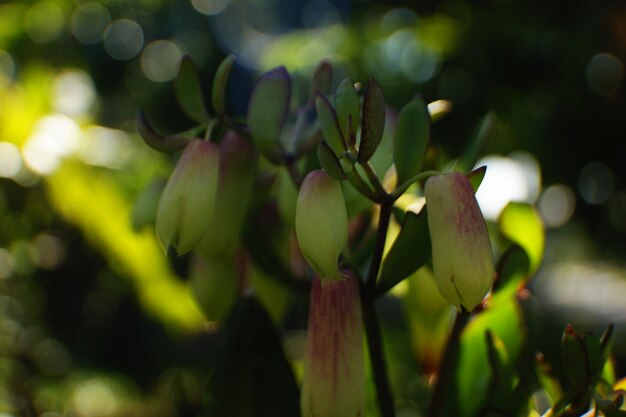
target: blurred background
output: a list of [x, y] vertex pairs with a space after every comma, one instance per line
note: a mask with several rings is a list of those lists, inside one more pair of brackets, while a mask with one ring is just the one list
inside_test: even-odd
[[169, 159], [143, 145], [134, 128], [135, 111], [142, 108], [161, 132], [183, 131], [194, 123], [181, 112], [171, 86], [183, 56], [190, 55], [208, 92], [216, 67], [227, 54], [238, 55], [228, 92], [230, 111], [243, 116], [254, 80], [261, 72], [282, 64], [305, 80], [322, 57], [333, 61], [336, 83], [346, 76], [365, 83], [370, 76], [380, 81], [389, 107], [397, 111], [417, 93], [427, 101], [450, 100], [454, 109], [434, 126], [433, 140], [446, 156], [457, 157], [486, 114], [494, 115], [494, 131], [481, 164], [489, 167], [478, 197], [485, 216], [494, 221], [509, 200], [536, 203], [548, 232], [545, 262], [531, 287], [540, 304], [545, 332], [542, 349], [553, 358], [565, 323], [598, 331], [611, 322], [618, 326], [615, 350], [620, 375], [626, 374], [626, 90], [623, 76], [626, 59], [626, 5], [621, 1], [590, 2], [495, 0], [479, 2], [452, 0], [399, 1], [335, 0], [95, 0], [1, 1], [0, 6], [0, 415], [157, 416], [194, 415], [201, 406], [202, 389], [215, 358], [217, 334], [208, 330], [186, 284], [184, 267], [164, 258], [150, 227], [141, 227], [132, 204], [155, 179], [165, 179], [171, 168]]

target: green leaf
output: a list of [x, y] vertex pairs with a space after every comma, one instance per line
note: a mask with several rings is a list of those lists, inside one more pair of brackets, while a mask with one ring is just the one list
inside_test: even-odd
[[471, 184], [474, 191], [476, 193], [483, 180], [486, 173], [487, 167], [488, 166], [482, 166], [473, 170], [467, 174], [467, 177]]
[[444, 414], [445, 416], [464, 417], [475, 416], [487, 398], [492, 378], [489, 361], [488, 347], [485, 334], [490, 331], [499, 339], [508, 353], [508, 363], [514, 363], [520, 353], [525, 332], [519, 306], [514, 299], [510, 299], [484, 311], [473, 319], [465, 328], [461, 337], [461, 345], [455, 383], [448, 390], [446, 403], [448, 408]]
[[362, 113], [362, 127], [358, 158], [358, 163], [365, 163], [370, 159], [376, 150], [382, 138], [384, 130], [386, 114], [386, 110], [384, 96], [379, 84], [374, 79], [370, 79], [366, 88], [363, 104]]
[[502, 341], [492, 331], [488, 330], [485, 334], [489, 366], [491, 371], [491, 388], [489, 391], [489, 399], [485, 406], [508, 410], [514, 405], [512, 399], [514, 380], [514, 376], [511, 362], [509, 359], [507, 350]]
[[222, 355], [211, 375], [209, 386], [209, 415], [224, 417], [291, 417], [300, 415], [298, 388], [291, 368], [283, 352], [280, 337], [269, 316], [254, 297], [244, 297], [236, 306], [226, 326], [226, 338]]
[[335, 93], [334, 102], [339, 126], [345, 137], [347, 142], [351, 142], [352, 138], [356, 138], [356, 134], [360, 121], [360, 104], [358, 95], [354, 87], [352, 80], [346, 78], [339, 85]]
[[496, 124], [496, 118], [494, 114], [488, 113], [481, 121], [477, 132], [469, 144], [468, 144], [461, 157], [457, 168], [462, 171], [466, 171], [473, 168], [476, 163], [482, 155], [489, 141], [493, 140]]
[[291, 94], [291, 82], [289, 74], [284, 67], [278, 67], [262, 75], [253, 89], [248, 108], [248, 122], [252, 138], [259, 151], [269, 160], [274, 163], [279, 163], [283, 160], [284, 151], [280, 138], [282, 130], [288, 114]]
[[418, 215], [410, 211], [405, 214], [401, 230], [384, 260], [382, 266], [378, 286], [379, 293], [384, 293], [393, 287], [398, 283], [416, 271], [431, 259], [431, 245], [426, 210], [423, 208]]
[[188, 56], [185, 56], [181, 62], [178, 73], [174, 81], [174, 87], [177, 99], [181, 107], [189, 117], [198, 122], [202, 122], [207, 120], [208, 114], [204, 101], [201, 84], [198, 76], [196, 67]]
[[529, 276], [534, 275], [541, 263], [543, 256], [545, 245], [545, 234], [543, 224], [539, 214], [534, 207], [526, 203], [510, 202], [501, 214], [498, 222], [502, 233], [506, 238], [517, 244], [525, 250], [530, 261]]
[[529, 266], [528, 256], [524, 250], [515, 244], [505, 252], [500, 258], [497, 267], [497, 279], [494, 286], [493, 291], [492, 303], [496, 304], [502, 300], [506, 300], [514, 297], [520, 287], [528, 276]]
[[551, 406], [553, 406], [564, 396], [564, 392], [559, 381], [552, 368], [543, 355], [537, 355], [536, 368], [536, 372], [539, 383], [548, 396], [552, 403]]
[[228, 55], [220, 64], [215, 74], [212, 89], [212, 104], [213, 108], [218, 115], [222, 115], [225, 113], [226, 99], [226, 90], [229, 76], [235, 61], [235, 55]]
[[430, 117], [427, 106], [422, 100], [418, 98], [408, 103], [400, 112], [397, 119], [394, 137], [394, 146], [393, 153], [399, 184], [403, 183], [418, 173], [422, 170], [423, 161], [430, 138]]
[[591, 377], [588, 354], [583, 336], [577, 333], [571, 325], [568, 325], [564, 332], [561, 343], [561, 358], [563, 367], [566, 375], [574, 391], [578, 393], [584, 392], [589, 385]]
[[315, 97], [316, 92], [326, 95], [330, 94], [332, 83], [332, 66], [329, 60], [323, 59], [318, 65], [313, 75], [312, 82], [312, 97]]
[[347, 146], [337, 119], [337, 114], [328, 99], [323, 94], [316, 94], [316, 108], [319, 126], [325, 141], [339, 159], [347, 149]]
[[163, 152], [174, 152], [183, 149], [191, 139], [187, 137], [176, 135], [165, 136], [160, 134], [150, 125], [142, 111], [139, 111], [136, 116], [136, 126], [138, 132], [146, 144], [154, 149]]
[[346, 179], [347, 177], [342, 168], [341, 164], [339, 160], [330, 148], [325, 141], [320, 141], [317, 148], [317, 153], [320, 164], [324, 171], [333, 179], [341, 181]]

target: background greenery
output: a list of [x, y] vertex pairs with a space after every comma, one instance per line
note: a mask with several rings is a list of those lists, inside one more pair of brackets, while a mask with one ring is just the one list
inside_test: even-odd
[[[443, 98], [452, 102], [454, 109], [434, 126], [433, 139], [446, 155], [458, 155], [486, 113], [493, 112], [496, 122], [486, 153], [500, 156], [490, 164], [509, 167], [491, 193], [537, 204], [548, 228], [546, 258], [531, 287], [542, 309], [543, 336], [535, 342], [558, 365], [557, 348], [565, 322], [596, 330], [611, 322], [617, 325], [615, 350], [618, 375], [625, 375], [626, 267], [626, 201], [625, 166], [626, 100], [623, 63], [626, 56], [626, 8], [620, 1], [590, 2], [491, 0], [477, 5], [462, 1], [374, 1], [205, 0], [179, 1], [151, 0], [82, 2], [65, 0], [11, 1], [0, 3], [0, 389], [0, 410], [10, 415], [62, 415], [67, 412], [88, 416], [192, 416], [199, 410], [207, 375], [215, 362], [222, 337], [206, 324], [187, 287], [187, 259], [164, 258], [150, 226], [144, 227], [133, 203], [155, 179], [165, 179], [171, 168], [170, 160], [146, 147], [135, 134], [135, 112], [141, 107], [161, 131], [180, 131], [192, 125], [177, 104], [171, 83], [183, 54], [191, 55], [208, 92], [214, 70], [227, 53], [238, 56], [229, 86], [229, 111], [243, 116], [254, 80], [261, 72], [282, 64], [305, 80], [321, 58], [330, 58], [338, 73], [364, 83], [371, 75], [381, 83], [388, 105], [397, 111], [418, 92], [428, 102]], [[411, 321], [394, 295], [379, 301], [398, 408], [408, 416], [416, 415], [420, 391], [407, 329]], [[288, 356], [296, 360], [306, 318], [306, 301], [298, 297], [271, 313], [281, 326]]]

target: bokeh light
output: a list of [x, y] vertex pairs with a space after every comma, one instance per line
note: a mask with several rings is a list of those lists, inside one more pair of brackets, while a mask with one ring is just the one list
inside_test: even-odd
[[110, 15], [106, 7], [99, 3], [95, 2], [89, 2], [78, 5], [71, 15], [71, 20], [70, 24], [72, 33], [78, 41], [84, 44], [95, 44], [101, 41], [105, 30], [109, 24], [111, 19]]
[[486, 156], [480, 159], [476, 166], [487, 166], [486, 174], [476, 194], [477, 199], [483, 214], [487, 219], [495, 220], [510, 201], [534, 203], [538, 196], [539, 191], [540, 177], [539, 165], [532, 155], [522, 152], [518, 152], [505, 157], [497, 155]]
[[593, 56], [587, 65], [586, 74], [587, 83], [591, 91], [602, 96], [611, 96], [620, 88], [624, 75], [624, 67], [622, 62], [615, 55], [608, 53], [600, 53]]
[[208, 15], [216, 15], [222, 12], [229, 4], [230, 0], [191, 0], [191, 3], [195, 10], [203, 14]]
[[591, 162], [584, 166], [579, 175], [578, 191], [583, 199], [590, 204], [595, 205], [599, 205], [605, 203], [611, 195], [614, 189], [615, 179], [611, 169], [605, 164], [598, 162]]
[[34, 42], [45, 44], [55, 40], [61, 33], [64, 27], [65, 19], [63, 12], [59, 6], [55, 3], [47, 1], [43, 1], [34, 4], [27, 11], [24, 21], [24, 26], [27, 33]]
[[78, 147], [80, 135], [80, 131], [78, 125], [73, 120], [66, 116], [60, 115], [45, 116], [36, 125], [33, 133], [26, 142], [23, 149], [23, 155], [26, 165], [35, 172], [42, 175], [48, 175], [55, 171], [62, 159], [64, 157], [72, 153]]
[[183, 55], [180, 48], [173, 42], [166, 40], [160, 40], [149, 43], [144, 49], [141, 56], [141, 66], [144, 73], [150, 80], [157, 82], [162, 82], [172, 80], [176, 75]]
[[15, 74], [15, 63], [11, 55], [6, 51], [0, 49], [0, 88], [6, 87], [10, 83], [13, 78]]
[[555, 184], [546, 188], [542, 193], [538, 203], [538, 208], [546, 227], [555, 228], [565, 225], [571, 218], [574, 213], [576, 204], [576, 199], [574, 193], [571, 188], [563, 184]]
[[0, 177], [13, 178], [17, 175], [21, 168], [22, 164], [22, 159], [21, 154], [19, 148], [15, 145], [11, 143], [7, 142], [0, 142]]
[[128, 60], [134, 57], [140, 52], [144, 42], [144, 35], [141, 26], [135, 21], [128, 19], [120, 19], [111, 23], [106, 29], [104, 35], [104, 44], [105, 48], [111, 57], [117, 60]]
[[97, 98], [95, 88], [92, 80], [87, 72], [80, 70], [65, 70], [56, 77], [53, 83], [53, 107], [55, 111], [65, 114], [71, 117], [81, 117], [89, 115], [93, 108]]

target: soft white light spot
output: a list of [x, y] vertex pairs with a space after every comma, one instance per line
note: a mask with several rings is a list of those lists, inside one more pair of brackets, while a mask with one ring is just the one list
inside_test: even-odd
[[533, 203], [537, 193], [533, 190], [539, 172], [530, 173], [526, 164], [509, 157], [493, 155], [484, 158], [479, 161], [475, 167], [487, 165], [487, 169], [486, 174], [476, 194], [477, 199], [483, 214], [488, 220], [496, 220], [501, 212], [510, 201]]
[[121, 165], [120, 154], [124, 144], [128, 139], [127, 135], [123, 131], [97, 126], [88, 128], [84, 134], [77, 153], [80, 158], [86, 163], [91, 165], [104, 166], [111, 168], [117, 168]]
[[10, 253], [6, 249], [0, 248], [0, 279], [5, 279], [10, 277], [13, 271], [14, 262], [12, 257]]
[[7, 52], [3, 50], [0, 50], [0, 88], [5, 87], [10, 83], [13, 78], [15, 74], [15, 63], [11, 55]]
[[74, 393], [73, 403], [78, 414], [86, 416], [109, 416], [118, 414], [120, 406], [118, 399], [110, 385], [97, 379], [91, 379], [80, 384], [76, 389]]
[[157, 82], [162, 82], [172, 80], [177, 74], [182, 57], [182, 53], [179, 47], [173, 42], [165, 40], [160, 40], [152, 42], [146, 46], [141, 56], [141, 66], [144, 73], [150, 80]]
[[0, 177], [13, 178], [17, 175], [20, 170], [22, 166], [22, 159], [21, 154], [19, 148], [15, 145], [11, 143], [5, 142], [0, 142]]
[[97, 97], [92, 79], [86, 72], [79, 70], [66, 70], [56, 77], [53, 87], [53, 105], [55, 110], [73, 117], [78, 117], [88, 115], [93, 107]]
[[47, 116], [40, 120], [35, 127], [33, 134], [27, 140], [23, 149], [23, 154], [24, 160], [27, 166], [38, 174], [45, 175], [51, 174], [57, 168], [63, 157], [68, 155], [75, 151], [79, 143], [80, 133], [79, 127], [73, 120], [66, 116], [60, 115]]
[[622, 62], [614, 55], [607, 53], [600, 53], [593, 56], [587, 65], [586, 74], [587, 83], [591, 91], [602, 96], [612, 96], [619, 88], [623, 80], [624, 72], [624, 68]]
[[144, 38], [142, 29], [138, 23], [129, 19], [120, 19], [111, 23], [107, 28], [104, 34], [104, 44], [105, 48], [111, 57], [118, 60], [129, 60], [138, 54], [143, 46]]
[[564, 225], [570, 220], [574, 212], [576, 202], [574, 192], [568, 186], [561, 184], [555, 184], [544, 190], [539, 200], [538, 208], [545, 225], [550, 228], [556, 228]]

